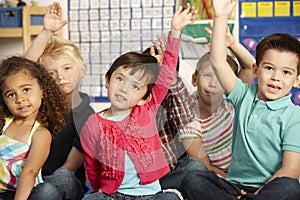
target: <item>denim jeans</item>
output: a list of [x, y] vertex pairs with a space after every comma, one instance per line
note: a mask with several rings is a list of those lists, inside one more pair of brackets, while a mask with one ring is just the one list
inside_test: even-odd
[[162, 188], [165, 189], [172, 188], [179, 189], [179, 185], [180, 186], [182, 181], [184, 178], [188, 173], [188, 172], [196, 170], [204, 170], [206, 171], [207, 169], [203, 162], [199, 160], [197, 160], [191, 157], [185, 157], [181, 159], [180, 159], [175, 169], [172, 170], [167, 174], [160, 179], [160, 183]]
[[[61, 200], [61, 198], [59, 192], [56, 187], [49, 183], [43, 183], [39, 184], [33, 188], [29, 197], [28, 200]], [[15, 192], [11, 191], [8, 192], [0, 193], [0, 200], [13, 200], [15, 195]]]
[[176, 193], [170, 191], [164, 192], [160, 192], [154, 195], [136, 196], [127, 195], [119, 193], [118, 192], [113, 195], [110, 196], [105, 194], [100, 191], [88, 195], [83, 198], [82, 200], [178, 200], [183, 199], [179, 197]]
[[62, 199], [67, 200], [80, 200], [82, 199], [84, 195], [84, 191], [79, 180], [76, 177], [74, 172], [63, 167], [57, 169], [54, 173], [48, 176], [44, 176], [43, 178], [45, 183], [50, 183], [56, 187], [61, 195]]
[[[276, 199], [285, 200], [300, 200], [300, 185], [297, 179], [294, 179], [286, 177], [282, 177], [276, 178], [270, 182], [264, 185], [262, 189], [257, 195], [253, 194], [258, 188], [248, 187], [231, 183], [217, 176], [214, 172], [210, 171], [193, 171], [188, 174], [184, 179], [180, 187], [180, 190], [185, 198], [189, 200], [220, 200], [224, 199], [229, 200], [236, 200], [238, 196], [242, 196], [240, 199], [243, 200], [278, 200]], [[240, 192], [242, 188], [247, 194], [243, 195], [243, 197]]]

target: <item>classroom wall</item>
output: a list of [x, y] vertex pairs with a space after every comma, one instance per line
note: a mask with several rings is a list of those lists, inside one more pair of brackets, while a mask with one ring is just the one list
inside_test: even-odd
[[[12, 55], [18, 54], [21, 55], [23, 54], [22, 49], [22, 39], [20, 38], [0, 38], [0, 59], [3, 59]], [[187, 85], [188, 85], [188, 89], [191, 93], [193, 92], [193, 88], [191, 84], [191, 75], [194, 70], [195, 62], [197, 61], [180, 60], [181, 66], [179, 74]], [[109, 103], [105, 102], [107, 103], [91, 103], [95, 110], [101, 110], [109, 106]], [[58, 0], [56, 1], [60, 2], [63, 8], [64, 12], [64, 18], [67, 18], [68, 14], [67, 13], [68, 1], [66, 0]], [[47, 6], [54, 1], [37, 0], [39, 6]], [[68, 36], [68, 30], [64, 28], [64, 34], [67, 39]], [[27, 5], [31, 5], [30, 0], [23, 0], [25, 1]]]
[[[23, 53], [22, 38], [0, 38], [0, 59], [2, 59], [8, 57], [8, 56], [17, 54], [22, 55]], [[48, 6], [51, 2], [55, 2], [53, 1], [39, 0], [35, 0], [37, 1], [39, 6]], [[67, 0], [56, 0], [56, 1], [61, 3], [62, 7], [65, 8], [67, 8]], [[31, 0], [23, 0], [27, 5], [31, 5]], [[67, 11], [68, 10], [64, 9], [65, 13], [64, 15], [67, 16]], [[65, 34], [67, 34], [66, 32]]]

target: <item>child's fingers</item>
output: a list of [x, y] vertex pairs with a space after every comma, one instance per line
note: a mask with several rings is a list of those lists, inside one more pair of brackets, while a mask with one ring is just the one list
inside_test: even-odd
[[209, 21], [208, 24], [209, 24], [212, 29], [213, 27], [213, 21]]
[[150, 47], [150, 55], [154, 57], [155, 57], [155, 52], [154, 47]]
[[207, 27], [205, 27], [204, 30], [210, 35], [212, 35], [212, 30]]
[[163, 38], [158, 35], [156, 36], [159, 42], [160, 46], [162, 50], [166, 50], [165, 49], [166, 44], [165, 46], [165, 40], [163, 40]]

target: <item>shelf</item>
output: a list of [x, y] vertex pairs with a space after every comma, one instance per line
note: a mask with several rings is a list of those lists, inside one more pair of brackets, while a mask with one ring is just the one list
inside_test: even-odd
[[19, 28], [0, 28], [0, 38], [17, 38], [22, 37], [22, 29], [21, 27]]

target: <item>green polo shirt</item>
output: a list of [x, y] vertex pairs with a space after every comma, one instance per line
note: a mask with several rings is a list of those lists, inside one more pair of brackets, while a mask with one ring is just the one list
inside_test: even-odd
[[235, 108], [235, 117], [233, 135], [233, 148], [232, 159], [227, 178], [227, 180], [237, 184], [259, 188], [269, 180], [273, 174], [281, 168], [283, 157], [283, 151], [287, 150], [300, 153], [300, 108], [292, 103], [290, 94], [279, 99], [265, 102], [259, 99], [257, 95], [257, 84], [250, 85], [242, 83], [241, 79], [237, 79], [236, 84], [233, 90], [227, 98], [232, 102]]

